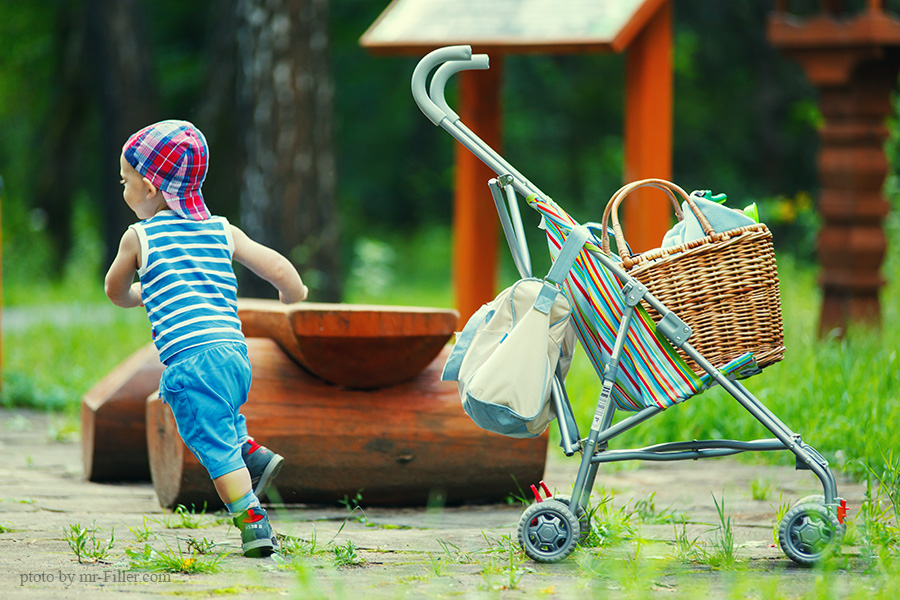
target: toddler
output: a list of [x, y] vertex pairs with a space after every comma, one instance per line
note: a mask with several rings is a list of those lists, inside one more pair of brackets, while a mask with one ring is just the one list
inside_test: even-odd
[[114, 304], [123, 307], [145, 306], [151, 325], [153, 339], [165, 368], [160, 381], [161, 398], [171, 407], [182, 439], [209, 473], [216, 490], [241, 532], [243, 553], [248, 556], [267, 556], [278, 550], [278, 542], [258, 498], [280, 470], [284, 458], [250, 439], [240, 408], [246, 400], [251, 380], [251, 368], [237, 310], [237, 284], [231, 260], [236, 260], [276, 287], [282, 303], [302, 302], [309, 293], [295, 268], [283, 255], [256, 242], [224, 218], [210, 215], [200, 189], [207, 172], [208, 148], [203, 134], [188, 121], [167, 120], [145, 127], [127, 139], [119, 158], [124, 200], [140, 220], [127, 229], [105, 279], [105, 292]]

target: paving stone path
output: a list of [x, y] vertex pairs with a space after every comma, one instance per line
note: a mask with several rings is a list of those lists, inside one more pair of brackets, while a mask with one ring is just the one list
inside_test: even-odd
[[[606, 550], [580, 551], [562, 563], [545, 565], [523, 560], [507, 551], [523, 507], [519, 504], [438, 508], [369, 508], [352, 512], [346, 507], [273, 506], [270, 510], [276, 528], [299, 552], [281, 560], [252, 560], [239, 555], [239, 535], [221, 513], [182, 517], [160, 508], [151, 484], [96, 484], [83, 480], [79, 443], [51, 441], [52, 422], [48, 414], [0, 409], [0, 450], [5, 458], [0, 465], [0, 598], [217, 598], [579, 598], [626, 597], [704, 597], [712, 593], [764, 598], [766, 589], [777, 589], [785, 597], [800, 596], [822, 582], [823, 573], [795, 567], [773, 543], [774, 512], [779, 504], [820, 490], [813, 475], [786, 467], [751, 465], [732, 459], [655, 464], [601, 472], [596, 491], [613, 495], [612, 507], [626, 511], [637, 508], [657, 519], [675, 514], [685, 525], [631, 518], [641, 537]], [[142, 553], [146, 543], [157, 552], [169, 549], [186, 554], [206, 549], [197, 560], [229, 552], [219, 559], [217, 573], [188, 575], [133, 570], [128, 553]], [[704, 562], [674, 560], [678, 538], [709, 550], [722, 530], [715, 503], [724, 504], [726, 515], [732, 521], [739, 570], [719, 570]], [[64, 536], [76, 525], [99, 530], [87, 536], [106, 543], [114, 532], [113, 547], [102, 561], [80, 563]], [[545, 481], [550, 488], [564, 494], [570, 491], [578, 461], [550, 446]], [[841, 478], [838, 486], [854, 515], [862, 502], [863, 487]], [[828, 583], [842, 590], [865, 584], [865, 575], [851, 571], [839, 571]], [[143, 531], [149, 536], [147, 543], [137, 540]], [[193, 529], [177, 527], [186, 523], [201, 525]], [[753, 488], [766, 499], [753, 500]], [[321, 551], [309, 553], [312, 540]]]

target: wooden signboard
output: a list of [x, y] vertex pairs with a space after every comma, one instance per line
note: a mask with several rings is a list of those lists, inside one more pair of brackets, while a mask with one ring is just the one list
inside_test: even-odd
[[530, 51], [575, 53], [580, 52], [618, 52], [623, 50], [665, 0], [394, 0], [361, 38], [362, 45], [375, 51], [411, 53], [448, 45], [469, 44], [481, 51], [493, 47], [502, 48], [504, 52]]
[[[575, 53], [627, 51], [625, 125], [625, 181], [654, 177], [671, 179], [672, 82], [671, 35], [671, 8], [669, 0], [394, 0], [360, 38], [360, 45], [377, 54], [410, 54], [422, 56], [436, 48], [453, 45], [471, 45], [474, 52], [490, 55], [490, 69], [459, 72], [458, 113], [465, 124], [498, 153], [503, 154], [500, 104], [503, 55], [522, 53]], [[488, 180], [497, 175], [464, 148], [456, 146], [453, 239], [453, 274], [456, 307], [463, 323], [483, 304], [497, 293], [497, 266], [498, 220], [486, 186]], [[670, 225], [667, 198], [652, 191], [647, 199], [643, 189], [624, 211], [625, 229], [632, 248], [639, 253], [658, 246]]]

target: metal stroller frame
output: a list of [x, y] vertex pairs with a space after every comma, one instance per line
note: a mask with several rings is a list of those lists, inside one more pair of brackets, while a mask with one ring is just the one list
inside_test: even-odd
[[[787, 556], [803, 566], [818, 563], [838, 547], [844, 531], [845, 501], [838, 497], [835, 479], [824, 457], [787, 426], [739, 382], [731, 380], [705, 359], [688, 341], [691, 329], [609, 256], [587, 247], [592, 256], [624, 283], [623, 291], [626, 307], [604, 375], [602, 387], [588, 436], [580, 436], [562, 379], [557, 375], [551, 392], [564, 453], [569, 457], [579, 451], [583, 453], [571, 497], [552, 497], [544, 485], [545, 499], [535, 490], [536, 503], [525, 509], [518, 527], [518, 538], [529, 558], [541, 562], [563, 560], [588, 533], [587, 504], [600, 464], [628, 460], [671, 461], [718, 457], [750, 451], [790, 450], [796, 457], [796, 469], [811, 470], [822, 483], [823, 495], [804, 498], [787, 512], [779, 527], [779, 543]], [[628, 329], [637, 306], [643, 301], [663, 316], [656, 329], [701, 367], [775, 437], [750, 441], [714, 440], [663, 443], [636, 449], [609, 450], [608, 441], [665, 410], [649, 406], [613, 425], [616, 408], [610, 397]], [[488, 55], [473, 55], [470, 46], [451, 46], [435, 50], [420, 60], [412, 76], [412, 95], [427, 118], [462, 144], [499, 175], [488, 182], [516, 268], [522, 277], [531, 277], [531, 263], [516, 195], [550, 198], [466, 127], [444, 99], [444, 88], [450, 77], [463, 70], [490, 68]]]

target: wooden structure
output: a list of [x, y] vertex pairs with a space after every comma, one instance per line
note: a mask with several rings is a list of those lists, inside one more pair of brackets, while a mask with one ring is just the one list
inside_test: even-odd
[[[474, 52], [490, 54], [491, 69], [482, 71], [464, 71], [459, 74], [459, 98], [456, 110], [465, 124], [491, 146], [500, 152], [502, 135], [500, 102], [503, 54], [511, 53], [552, 53], [627, 52], [625, 124], [625, 181], [654, 177], [671, 179], [672, 96], [672, 9], [668, 0], [545, 0], [523, 4], [515, 0], [394, 0], [362, 37], [360, 43], [374, 53], [400, 53], [422, 55], [438, 47], [460, 44], [472, 45]], [[456, 145], [453, 278], [456, 305], [464, 322], [485, 302], [493, 298], [497, 290], [497, 218], [485, 184], [495, 174], [467, 150]], [[671, 212], [664, 196], [652, 191], [650, 196], [630, 204], [624, 216], [629, 239], [636, 252], [657, 247], [671, 224], [661, 216]]]
[[822, 269], [820, 280], [823, 296], [819, 327], [820, 335], [836, 329], [843, 331], [850, 321], [880, 322], [879, 291], [884, 283], [880, 270], [886, 251], [886, 239], [882, 224], [890, 208], [881, 191], [889, 168], [883, 145], [887, 135], [886, 120], [891, 113], [891, 98], [900, 68], [900, 20], [884, 11], [882, 0], [869, 0], [861, 14], [842, 14], [840, 0], [822, 1], [820, 14], [802, 19], [788, 13], [789, 1], [780, 0], [768, 21], [768, 37], [772, 44], [801, 64], [810, 80], [819, 89], [819, 106], [824, 118], [818, 162], [820, 189], [818, 209], [823, 221], [818, 240], [818, 259]]
[[160, 361], [154, 344], [149, 343], [130, 356], [89, 390], [83, 398], [81, 412], [82, 454], [84, 473], [87, 479], [94, 482], [115, 481], [149, 481], [150, 475], [146, 440], [145, 405], [146, 397], [159, 387], [160, 377], [164, 367]]
[[[459, 315], [451, 310], [334, 304], [313, 304], [284, 305], [276, 301], [240, 298], [238, 311], [245, 336], [270, 338], [292, 359], [312, 374], [329, 383], [349, 388], [366, 389], [389, 386], [414, 378], [434, 360], [452, 334]], [[152, 342], [130, 356], [87, 392], [82, 400], [82, 451], [85, 476], [91, 481], [145, 481], [150, 479], [146, 439], [145, 406], [146, 398], [157, 390], [163, 367]], [[298, 390], [298, 402], [303, 392]]]
[[247, 337], [271, 337], [295, 361], [312, 374], [329, 383], [349, 388], [368, 389], [390, 386], [413, 378], [431, 363], [452, 336], [458, 321], [458, 314], [455, 310], [412, 307], [359, 305], [323, 303], [303, 303], [287, 306], [271, 301], [241, 299], [239, 313]]
[[[341, 389], [311, 376], [288, 357], [271, 339], [248, 338], [249, 356], [254, 368], [254, 379], [247, 404], [242, 408], [251, 434], [260, 443], [283, 455], [286, 460], [275, 486], [281, 501], [288, 503], [332, 503], [360, 492], [366, 505], [424, 505], [430, 502], [449, 503], [499, 501], [519, 491], [517, 482], [537, 482], [543, 475], [547, 446], [547, 436], [528, 440], [516, 440], [482, 431], [463, 413], [455, 383], [439, 381], [447, 350], [412, 380], [390, 387], [364, 391]], [[207, 473], [179, 439], [170, 409], [154, 396], [147, 403], [148, 443], [152, 480], [162, 506], [173, 507], [179, 504], [215, 508], [221, 505]]]
[[[518, 441], [481, 430], [463, 413], [456, 384], [439, 380], [448, 350], [445, 346], [459, 317], [455, 311], [410, 308], [316, 304], [282, 305], [276, 301], [241, 299], [238, 304], [253, 370], [253, 384], [243, 412], [252, 436], [287, 458], [276, 484], [283, 502], [331, 503], [361, 491], [366, 504], [422, 505], [432, 501], [452, 503], [502, 500], [518, 490], [516, 482], [536, 482], [543, 476], [548, 436]], [[85, 474], [90, 481], [137, 481], [151, 478], [162, 505], [220, 506], [208, 474], [181, 442], [170, 409], [159, 400], [157, 390], [162, 369], [155, 347], [150, 343], [131, 356], [87, 393], [82, 402], [83, 457]]]

